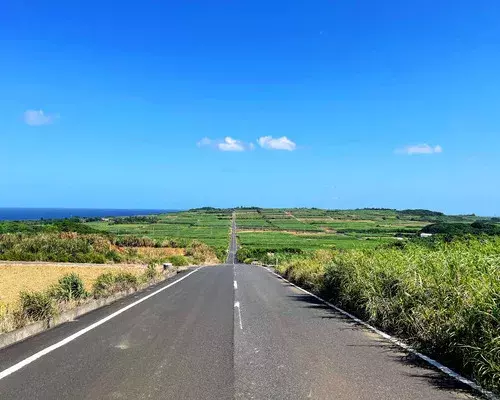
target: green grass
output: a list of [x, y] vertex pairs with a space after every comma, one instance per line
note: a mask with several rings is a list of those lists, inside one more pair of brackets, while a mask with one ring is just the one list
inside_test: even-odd
[[295, 248], [303, 250], [329, 249], [373, 248], [382, 244], [394, 242], [396, 239], [386, 238], [367, 239], [348, 236], [320, 234], [316, 235], [297, 235], [289, 233], [269, 231], [270, 232], [238, 232], [238, 239], [241, 246], [255, 248], [270, 248], [274, 249], [285, 248]]
[[375, 250], [355, 250], [331, 252], [320, 252], [289, 256], [282, 259], [278, 267], [278, 271], [293, 281], [314, 291], [331, 301], [386, 331], [403, 338], [421, 350], [479, 382], [490, 389], [500, 392], [500, 237], [484, 237], [478, 238], [470, 237], [457, 240], [450, 243], [434, 241], [432, 245], [409, 243], [401, 248], [379, 248]]

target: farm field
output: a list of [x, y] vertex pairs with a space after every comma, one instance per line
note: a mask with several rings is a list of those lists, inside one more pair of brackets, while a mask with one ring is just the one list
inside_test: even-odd
[[99, 231], [107, 232], [121, 236], [126, 235], [145, 236], [155, 239], [163, 240], [172, 239], [186, 241], [198, 240], [218, 249], [227, 248], [229, 239], [229, 230], [231, 219], [231, 212], [219, 210], [214, 211], [196, 210], [154, 216], [151, 223], [140, 222], [122, 223], [120, 218], [112, 219], [108, 221], [100, 221], [88, 222], [85, 224]]
[[390, 243], [401, 239], [405, 236], [415, 235], [424, 227], [433, 222], [433, 218], [423, 219], [419, 214], [405, 215], [392, 210], [344, 210], [340, 211], [312, 209], [239, 209], [236, 213], [236, 218], [238, 229], [238, 236], [241, 246], [249, 248], [260, 248], [264, 247], [270, 249], [295, 248], [303, 250], [328, 249], [373, 248], [381, 244]]

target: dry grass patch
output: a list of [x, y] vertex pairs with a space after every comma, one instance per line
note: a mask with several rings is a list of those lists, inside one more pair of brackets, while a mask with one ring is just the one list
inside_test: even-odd
[[87, 290], [91, 289], [94, 282], [97, 276], [105, 272], [124, 271], [139, 275], [144, 272], [144, 268], [138, 266], [110, 265], [96, 267], [92, 266], [87, 267], [81, 266], [34, 265], [0, 265], [0, 308], [8, 306], [10, 309], [18, 303], [20, 291], [41, 291], [46, 289], [57, 282], [64, 274], [74, 273], [78, 274], [82, 279]]
[[153, 258], [161, 258], [168, 257], [176, 255], [185, 255], [187, 251], [183, 248], [166, 248], [144, 247], [136, 248], [139, 255], [144, 257]]

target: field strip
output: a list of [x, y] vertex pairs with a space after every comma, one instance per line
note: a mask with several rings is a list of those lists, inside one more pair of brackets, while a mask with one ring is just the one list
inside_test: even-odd
[[286, 215], [291, 217], [298, 221], [299, 222], [303, 224], [307, 224], [306, 223], [302, 221], [298, 218], [295, 216], [290, 212], [285, 211], [285, 213]]
[[[285, 214], [293, 218], [299, 222], [305, 225], [307, 225], [311, 226], [311, 224], [305, 222], [299, 219], [298, 217], [294, 216], [292, 212], [286, 212], [285, 210]], [[322, 226], [319, 227], [326, 233], [329, 233], [329, 229]]]
[[119, 310], [96, 322], [83, 329], [48, 347], [34, 354], [12, 366], [0, 372], [0, 380], [8, 376], [58, 348], [64, 346], [77, 338], [94, 329], [115, 317], [150, 298], [156, 295], [183, 280], [199, 270], [202, 267], [198, 267], [193, 271], [189, 273], [177, 280], [157, 290]]
[[296, 285], [280, 275], [273, 271], [268, 267], [263, 267], [272, 274], [282, 279], [295, 287], [301, 291], [311, 296], [347, 317], [369, 329], [385, 339], [390, 341], [406, 351], [411, 353], [439, 370], [448, 376], [466, 385], [480, 393], [488, 399], [491, 400], [500, 400], [500, 398], [490, 391], [484, 389], [476, 383], [462, 376], [435, 360], [419, 352], [400, 340], [378, 329], [364, 321], [363, 321], [346, 311], [340, 308], [316, 295]]

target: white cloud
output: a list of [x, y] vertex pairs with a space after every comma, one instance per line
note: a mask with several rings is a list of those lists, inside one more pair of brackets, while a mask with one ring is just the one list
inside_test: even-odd
[[43, 110], [26, 110], [24, 113], [24, 119], [25, 123], [31, 126], [38, 126], [50, 124], [53, 122], [56, 117], [57, 116], [51, 115], [46, 115]]
[[205, 137], [198, 141], [197, 144], [198, 147], [209, 147], [216, 150], [227, 152], [240, 152], [248, 150], [254, 150], [254, 144], [247, 144], [241, 141], [228, 136], [221, 140], [215, 140]]
[[197, 146], [200, 147], [208, 146], [212, 144], [212, 140], [207, 137], [205, 137], [200, 140], [200, 141], [197, 142]]
[[396, 150], [396, 153], [403, 154], [411, 155], [418, 154], [433, 154], [442, 153], [443, 149], [440, 145], [432, 146], [431, 146], [427, 144], [420, 144], [416, 145], [410, 145]]
[[265, 149], [272, 150], [283, 150], [292, 151], [296, 149], [296, 144], [285, 136], [278, 138], [274, 138], [271, 136], [262, 136], [257, 141], [260, 146]]
[[217, 144], [218, 149], [222, 151], [236, 151], [240, 152], [245, 150], [245, 146], [244, 143], [238, 140], [232, 138], [228, 136], [229, 137], [225, 137], [224, 141]]

